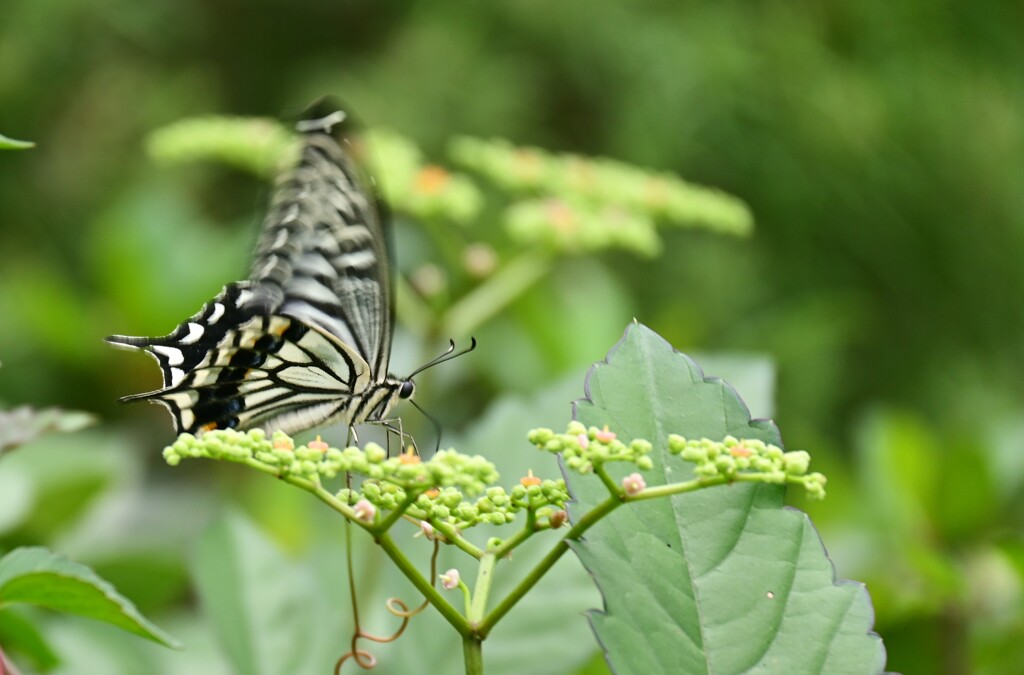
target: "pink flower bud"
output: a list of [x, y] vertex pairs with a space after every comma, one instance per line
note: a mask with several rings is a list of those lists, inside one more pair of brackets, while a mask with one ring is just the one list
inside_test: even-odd
[[633, 473], [623, 479], [622, 484], [625, 493], [629, 496], [634, 496], [638, 494], [647, 487], [642, 475], [638, 473]]
[[581, 449], [586, 450], [589, 445], [589, 438], [585, 433], [581, 433], [577, 436], [577, 440]]
[[373, 522], [376, 514], [376, 509], [372, 503], [365, 499], [361, 499], [354, 505], [353, 509], [357, 520], [368, 523]]
[[435, 537], [435, 530], [429, 522], [425, 521], [421, 521], [419, 523], [421, 532], [425, 538], [429, 541], [433, 541]]
[[596, 432], [595, 435], [595, 439], [603, 443], [609, 443], [616, 439], [616, 434], [608, 429], [607, 424], [603, 429]]
[[318, 434], [315, 441], [308, 442], [307, 446], [309, 449], [324, 453], [329, 449], [329, 445], [321, 439], [321, 438]]
[[445, 590], [452, 590], [458, 586], [460, 581], [460, 576], [458, 570], [453, 567], [443, 574], [439, 575], [442, 585]]

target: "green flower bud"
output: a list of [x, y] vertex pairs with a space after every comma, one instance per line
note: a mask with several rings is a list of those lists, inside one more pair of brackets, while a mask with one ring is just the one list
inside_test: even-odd
[[547, 451], [552, 453], [556, 453], [562, 450], [565, 444], [560, 438], [555, 437], [550, 439], [544, 444], [543, 449]]
[[695, 474], [700, 477], [708, 478], [717, 476], [719, 473], [718, 468], [712, 463], [703, 463], [697, 465], [694, 469]]
[[681, 458], [688, 461], [700, 464], [709, 461], [709, 456], [708, 449], [700, 445], [686, 445], [681, 451]]
[[366, 459], [373, 464], [379, 464], [387, 459], [387, 453], [385, 449], [376, 443], [367, 443], [364, 449]]
[[265, 464], [276, 466], [279, 464], [279, 458], [274, 452], [264, 451], [255, 452], [255, 459]]
[[809, 452], [802, 451], [794, 451], [785, 453], [783, 457], [783, 466], [786, 473], [794, 476], [806, 474], [809, 468], [810, 458]]
[[550, 429], [544, 428], [532, 429], [528, 434], [528, 439], [531, 444], [538, 446], [543, 446], [554, 436], [554, 432]]
[[732, 456], [722, 454], [715, 459], [714, 464], [720, 472], [727, 475], [730, 474], [735, 473], [736, 469], [736, 461]]
[[649, 441], [642, 439], [634, 439], [630, 445], [630, 450], [637, 455], [647, 455], [652, 451], [653, 447]]

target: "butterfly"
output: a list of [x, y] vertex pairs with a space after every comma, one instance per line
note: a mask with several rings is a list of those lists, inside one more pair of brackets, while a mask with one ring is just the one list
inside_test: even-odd
[[214, 429], [259, 427], [291, 433], [342, 421], [351, 429], [364, 422], [383, 422], [396, 402], [413, 397], [413, 375], [454, 356], [454, 341], [447, 352], [404, 378], [388, 374], [393, 325], [393, 292], [390, 249], [382, 213], [370, 180], [357, 161], [357, 146], [345, 113], [325, 100], [313, 105], [296, 127], [301, 137], [298, 162], [278, 179], [254, 255], [249, 279], [232, 283], [169, 334], [162, 337], [109, 336], [106, 340], [115, 345], [144, 350], [156, 358], [163, 374], [162, 389], [123, 397], [121, 401], [153, 401], [164, 405], [172, 415], [177, 432], [199, 433]]

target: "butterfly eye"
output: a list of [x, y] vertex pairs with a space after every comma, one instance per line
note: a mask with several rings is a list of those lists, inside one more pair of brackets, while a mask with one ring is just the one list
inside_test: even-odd
[[399, 398], [404, 399], [409, 399], [413, 395], [415, 387], [413, 381], [406, 381], [401, 384], [399, 391]]

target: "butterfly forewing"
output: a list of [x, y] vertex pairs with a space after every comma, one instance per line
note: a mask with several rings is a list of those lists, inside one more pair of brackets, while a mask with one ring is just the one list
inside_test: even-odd
[[112, 343], [148, 350], [157, 360], [163, 373], [164, 388], [124, 399], [157, 401], [169, 408], [179, 432], [261, 426], [290, 433], [338, 420], [350, 425], [382, 418], [403, 389], [402, 381], [386, 376], [391, 340], [391, 293], [389, 257], [380, 214], [370, 182], [353, 158], [354, 146], [338, 128], [339, 113], [320, 110], [299, 125], [304, 132], [298, 163], [278, 181], [256, 250], [249, 280], [233, 283], [170, 334], [159, 338], [110, 337]]
[[387, 370], [391, 342], [390, 309], [391, 298], [389, 260], [382, 223], [368, 179], [351, 158], [352, 142], [344, 140], [340, 143], [326, 133], [312, 133], [306, 138], [299, 165], [279, 183], [252, 265], [252, 281], [280, 286], [285, 298], [280, 311], [323, 327], [346, 344], [352, 345], [379, 374]]

